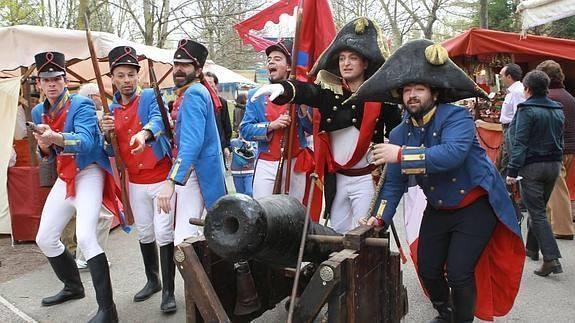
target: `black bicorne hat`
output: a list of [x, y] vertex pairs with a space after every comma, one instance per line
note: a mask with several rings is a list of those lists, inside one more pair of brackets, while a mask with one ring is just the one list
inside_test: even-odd
[[265, 50], [266, 57], [267, 56], [269, 56], [271, 52], [275, 51], [279, 51], [283, 53], [286, 57], [288, 64], [291, 64], [291, 58], [293, 46], [293, 41], [289, 39], [283, 39], [272, 45], [268, 46]]
[[368, 60], [369, 64], [365, 74], [365, 79], [367, 79], [377, 71], [385, 61], [385, 59], [389, 54], [383, 35], [380, 28], [376, 23], [369, 19], [364, 17], [360, 17], [348, 23], [341, 29], [327, 49], [321, 55], [311, 70], [309, 75], [316, 76], [320, 70], [325, 70], [336, 75], [340, 75], [339, 66], [339, 53], [345, 50], [350, 50], [358, 53]]
[[186, 39], [181, 39], [178, 44], [178, 47], [174, 55], [174, 63], [190, 63], [195, 64], [199, 67], [203, 67], [207, 58], [208, 54], [207, 48], [203, 45], [195, 41]]
[[358, 99], [359, 100], [384, 102], [403, 103], [403, 98], [400, 89], [404, 86], [411, 83], [426, 84], [431, 87], [439, 90], [438, 103], [448, 103], [471, 97], [480, 97], [487, 98], [487, 94], [462, 70], [449, 58], [447, 50], [439, 44], [434, 44], [431, 40], [421, 39], [408, 42], [399, 48], [390, 56], [382, 67], [368, 80], [362, 84], [358, 90], [350, 100]]
[[129, 46], [119, 46], [112, 49], [109, 53], [108, 57], [109, 61], [110, 71], [112, 71], [115, 67], [123, 65], [132, 66], [136, 68], [139, 72], [140, 66], [138, 60], [137, 54], [135, 49]]
[[65, 58], [64, 54], [57, 52], [43, 52], [35, 55], [35, 60], [36, 68], [38, 72], [38, 77], [43, 78], [55, 77], [57, 76], [66, 75], [65, 64]]

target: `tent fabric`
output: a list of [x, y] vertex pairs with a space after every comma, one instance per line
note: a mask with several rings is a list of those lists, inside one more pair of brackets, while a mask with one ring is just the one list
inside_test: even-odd
[[12, 153], [12, 144], [17, 112], [19, 94], [20, 90], [20, 78], [9, 78], [11, 79], [0, 80], [0, 108], [0, 129], [3, 129], [5, 136], [0, 136], [0, 234], [11, 234], [11, 225], [7, 189], [7, 175], [8, 163]]
[[564, 39], [531, 35], [522, 38], [521, 34], [476, 28], [472, 28], [459, 35], [445, 41], [442, 44], [448, 51], [451, 58], [459, 56], [470, 56], [500, 53], [518, 54], [540, 56], [551, 58], [560, 58], [570, 60], [575, 60], [575, 40]]
[[522, 22], [522, 30], [524, 34], [530, 28], [568, 17], [575, 15], [575, 1], [571, 0], [524, 0], [518, 5], [517, 10], [520, 13]]
[[[67, 59], [68, 77], [70, 81], [79, 83], [94, 82], [95, 78], [86, 39], [86, 31], [34, 26], [21, 25], [16, 26], [0, 28], [0, 41], [12, 50], [6, 51], [0, 51], [0, 77], [12, 77], [21, 76], [19, 67], [30, 67], [34, 62], [34, 54], [45, 51], [56, 51], [64, 53]], [[162, 49], [156, 47], [144, 45], [122, 39], [113, 34], [102, 32], [91, 32], [97, 57], [106, 60], [109, 51], [115, 47], [124, 45], [134, 47], [141, 58], [148, 58], [155, 62], [154, 70], [158, 80], [170, 71], [174, 50]], [[255, 83], [230, 70], [216, 64], [208, 59], [204, 71], [212, 71], [216, 73], [221, 83], [238, 83], [253, 84]], [[108, 62], [103, 60], [99, 65], [107, 91], [111, 94], [111, 81], [106, 75], [109, 71]], [[140, 80], [144, 84], [149, 78], [147, 61], [141, 61]], [[170, 87], [174, 85], [171, 75], [167, 76], [159, 87]]]

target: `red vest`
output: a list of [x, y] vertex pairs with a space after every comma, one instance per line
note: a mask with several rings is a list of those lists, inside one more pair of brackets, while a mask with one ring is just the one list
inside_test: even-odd
[[[282, 139], [286, 129], [280, 129], [274, 131], [271, 139], [269, 143], [269, 151], [260, 153], [259, 158], [270, 161], [276, 161], [280, 160]], [[265, 115], [267, 120], [271, 122], [277, 119], [280, 115], [289, 113], [289, 105], [277, 105], [266, 99], [265, 110]], [[299, 136], [296, 131], [296, 135], [293, 139], [291, 155], [292, 158], [297, 157], [301, 150], [299, 143]], [[288, 146], [286, 142], [284, 146], [286, 150]], [[292, 122], [297, 122], [297, 120], [292, 120]], [[297, 119], [297, 115], [296, 117], [293, 119]]]
[[127, 168], [130, 182], [138, 184], [151, 184], [160, 182], [166, 179], [173, 163], [167, 155], [159, 161], [156, 157], [153, 150], [150, 145], [146, 145], [143, 152], [138, 154], [132, 154], [130, 143], [131, 137], [142, 130], [143, 126], [139, 118], [138, 111], [140, 97], [139, 95], [126, 105], [122, 105], [114, 110], [115, 126], [120, 154]]

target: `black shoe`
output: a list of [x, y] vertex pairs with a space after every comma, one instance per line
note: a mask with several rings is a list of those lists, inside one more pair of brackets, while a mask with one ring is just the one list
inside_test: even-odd
[[525, 251], [527, 257], [534, 261], [538, 261], [539, 259], [539, 252], [537, 251], [535, 251], [527, 249]]
[[473, 322], [474, 318], [475, 309], [476, 301], [476, 292], [475, 281], [472, 281], [469, 285], [461, 287], [452, 288], [451, 291], [453, 305], [454, 315], [454, 322], [459, 323], [469, 323]]
[[42, 306], [50, 306], [60, 304], [69, 300], [85, 298], [84, 289], [81, 280], [80, 275], [73, 257], [66, 249], [62, 254], [56, 257], [47, 257], [54, 271], [61, 282], [64, 283], [64, 288], [58, 293], [56, 295], [44, 298], [41, 302]]
[[170, 244], [160, 247], [160, 255], [163, 287], [162, 292], [162, 299], [160, 308], [163, 313], [173, 313], [177, 310], [174, 292], [175, 264], [173, 257], [174, 251], [174, 247], [173, 243], [168, 243]]
[[552, 273], [556, 274], [563, 273], [562, 267], [558, 259], [553, 260], [549, 261], [544, 261], [540, 269], [534, 271], [535, 274], [541, 276], [545, 277]]
[[159, 274], [158, 256], [156, 242], [146, 244], [140, 243], [140, 247], [144, 263], [147, 280], [146, 284], [134, 297], [134, 302], [140, 302], [148, 299], [154, 294], [160, 291], [162, 287], [160, 281]]
[[105, 253], [101, 253], [87, 261], [96, 294], [96, 298], [98, 305], [98, 310], [95, 316], [90, 319], [87, 323], [114, 323], [118, 322], [118, 316], [115, 304], [113, 300], [113, 295], [108, 262]]
[[554, 235], [555, 239], [566, 240], [574, 240], [574, 235], [564, 235], [556, 234]]
[[423, 279], [422, 277], [423, 284], [429, 295], [431, 301], [434, 308], [438, 311], [439, 315], [429, 322], [431, 323], [449, 323], [453, 322], [453, 311], [452, 306], [450, 300], [449, 288], [445, 279]]

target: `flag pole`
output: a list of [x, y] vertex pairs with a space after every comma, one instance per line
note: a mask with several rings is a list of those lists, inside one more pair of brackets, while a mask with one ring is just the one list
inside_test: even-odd
[[[290, 111], [289, 113], [291, 121], [289, 129], [287, 147], [284, 151], [286, 163], [286, 173], [284, 193], [289, 194], [291, 178], [292, 162], [292, 157], [293, 142], [296, 130], [296, 120], [297, 116], [296, 109], [296, 105], [292, 103], [290, 106]], [[304, 0], [299, 0], [296, 17], [296, 26], [292, 51], [292, 58], [290, 79], [295, 81], [297, 72], [296, 74], [297, 63], [300, 46], [300, 41], [301, 25], [302, 21]]]

